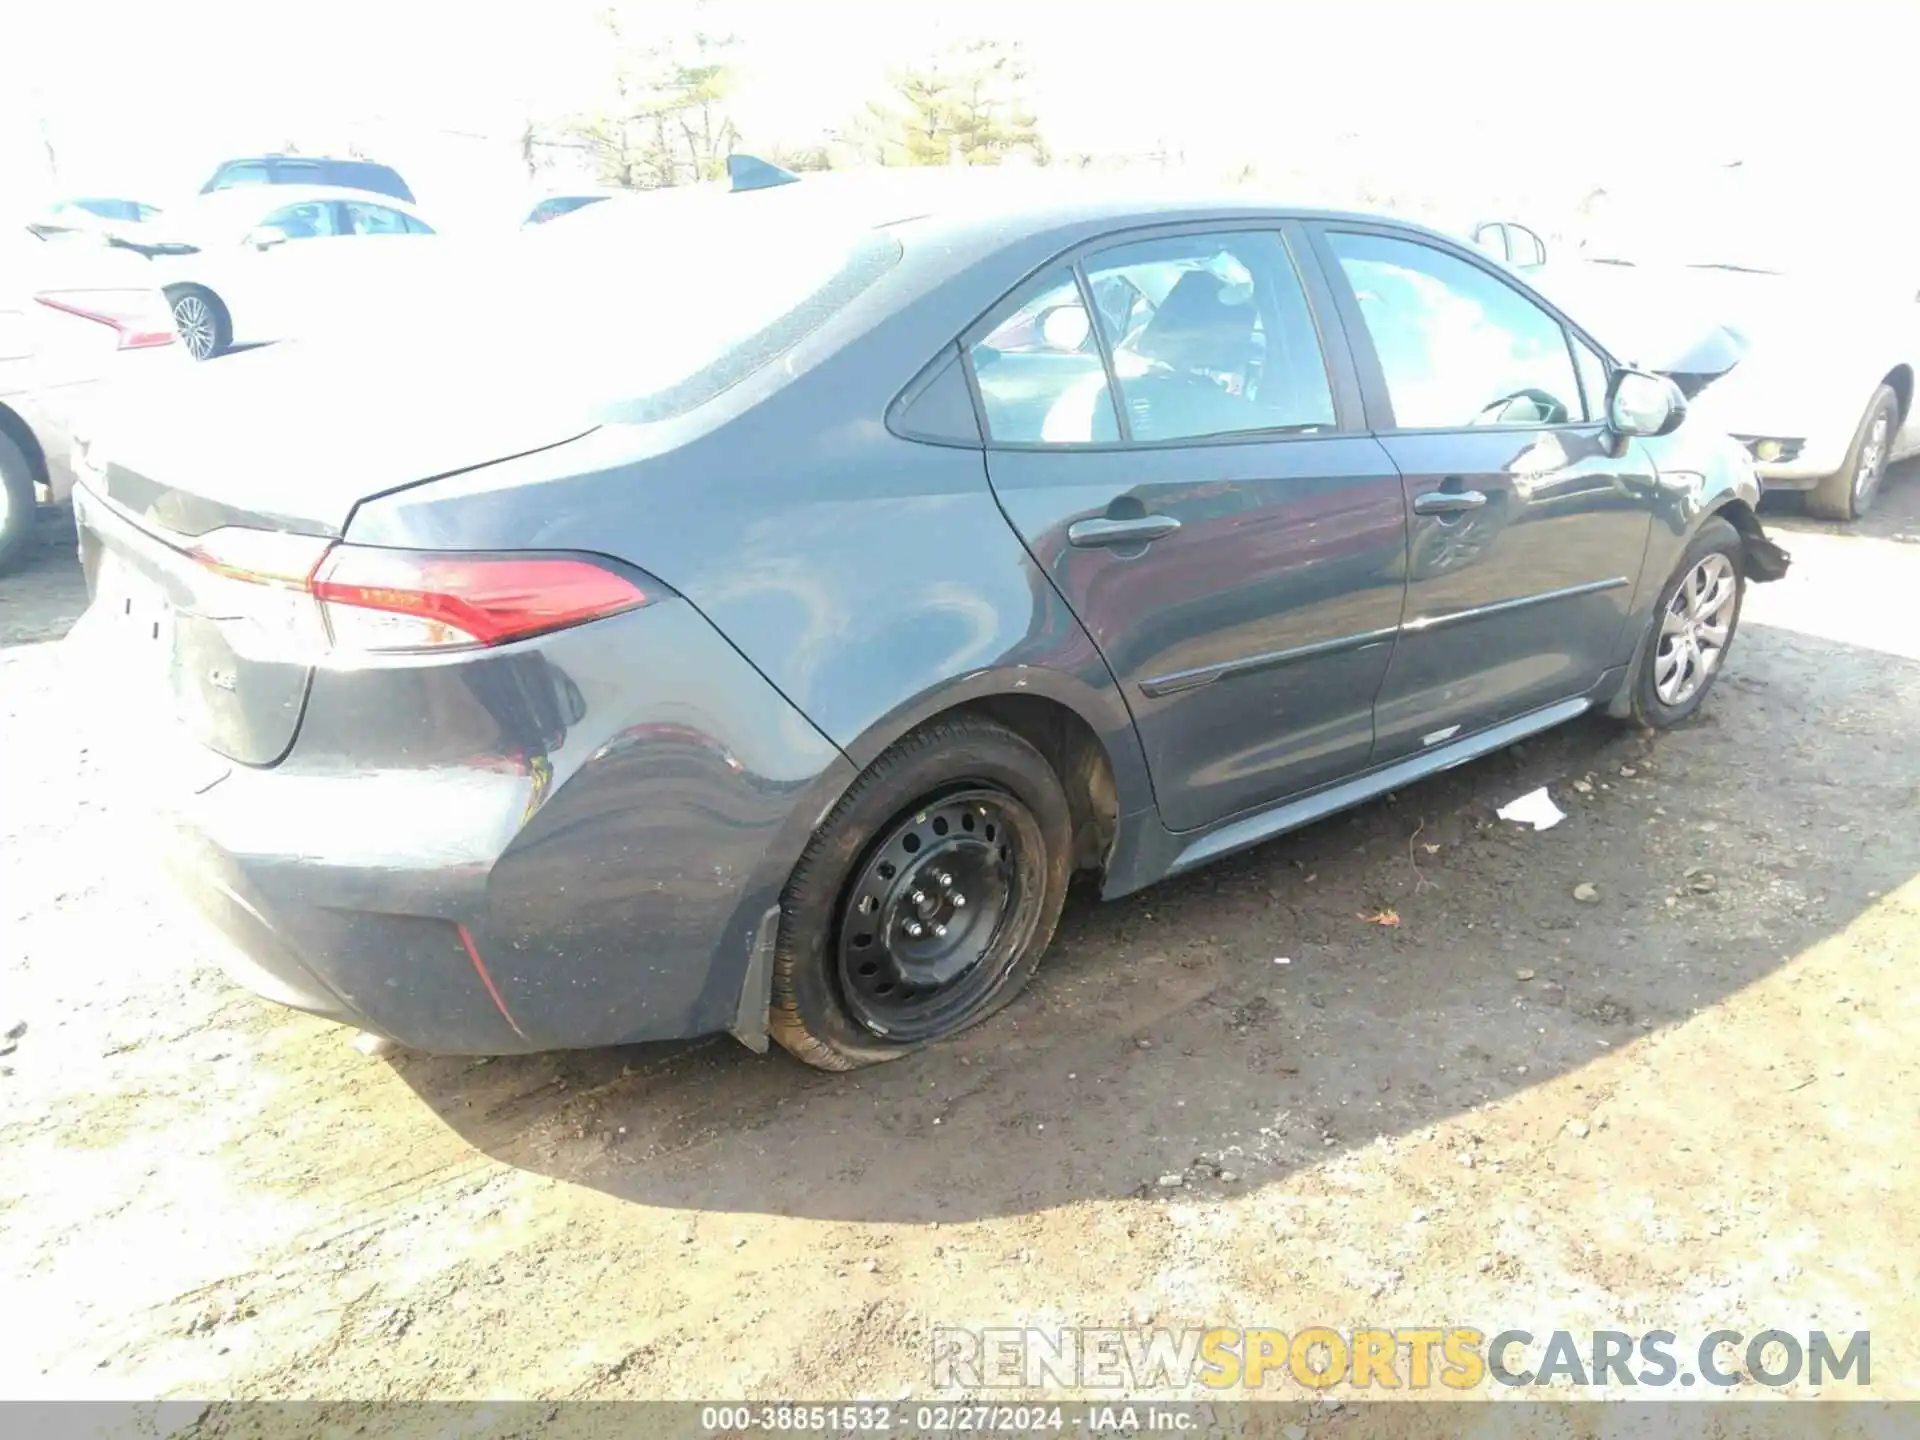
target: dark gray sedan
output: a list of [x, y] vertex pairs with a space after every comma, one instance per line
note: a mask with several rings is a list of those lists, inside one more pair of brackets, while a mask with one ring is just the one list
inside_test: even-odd
[[488, 260], [493, 284], [415, 298], [406, 343], [283, 344], [160, 388], [82, 446], [81, 545], [93, 601], [73, 644], [103, 653], [165, 793], [169, 859], [236, 975], [265, 994], [435, 1052], [508, 1052], [726, 1033], [837, 1070], [894, 1057], [976, 1022], [1014, 998], [1041, 959], [1077, 870], [1114, 898], [1596, 709], [1662, 726], [1693, 714], [1728, 661], [1745, 584], [1785, 570], [1756, 519], [1753, 467], [1731, 440], [1681, 426], [1686, 403], [1670, 381], [1622, 367], [1576, 322], [1469, 247], [1406, 223], [1237, 202], [1079, 196], [1048, 178], [816, 178], [757, 192], [593, 208]]

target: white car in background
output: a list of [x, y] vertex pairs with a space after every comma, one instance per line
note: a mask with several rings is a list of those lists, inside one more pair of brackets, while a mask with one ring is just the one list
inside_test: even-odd
[[120, 242], [152, 256], [154, 273], [166, 293], [185, 349], [196, 359], [209, 359], [235, 346], [291, 338], [319, 322], [356, 314], [355, 295], [389, 285], [395, 268], [431, 263], [435, 230], [411, 206], [385, 195], [321, 186], [273, 185], [215, 191], [167, 212], [164, 220], [121, 235]]
[[1902, 253], [1908, 230], [1891, 214], [1838, 231], [1806, 218], [1825, 214], [1815, 190], [1729, 178], [1645, 205], [1631, 221], [1614, 216], [1575, 248], [1559, 247], [1541, 263], [1519, 267], [1541, 292], [1592, 319], [1598, 337], [1628, 360], [1658, 368], [1677, 340], [1719, 329], [1733, 333], [1746, 348], [1741, 362], [1692, 399], [1689, 422], [1727, 431], [1750, 451], [1767, 491], [1804, 491], [1810, 514], [1852, 521], [1870, 508], [1890, 463], [1920, 453], [1920, 407], [1915, 404], [1915, 376], [1920, 373], [1920, 253]]
[[4, 568], [30, 534], [38, 509], [63, 503], [72, 489], [71, 438], [74, 426], [108, 391], [110, 382], [185, 363], [166, 300], [154, 286], [149, 264], [84, 232], [43, 237], [22, 224], [0, 230], [0, 568]]

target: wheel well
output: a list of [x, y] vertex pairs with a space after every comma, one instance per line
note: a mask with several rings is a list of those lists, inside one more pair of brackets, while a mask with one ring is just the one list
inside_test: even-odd
[[190, 291], [204, 296], [225, 311], [224, 303], [216, 292], [208, 286], [195, 282], [180, 282], [163, 287], [163, 292], [171, 304], [177, 301], [180, 295]]
[[4, 434], [18, 446], [26, 457], [36, 484], [44, 485], [49, 483], [49, 473], [44, 453], [36, 437], [23, 419], [5, 405], [0, 405], [0, 434]]
[[1745, 542], [1763, 538], [1764, 534], [1754, 510], [1744, 500], [1732, 499], [1712, 513], [1730, 522]]
[[1713, 514], [1728, 521], [1740, 536], [1744, 555], [1743, 571], [1748, 580], [1761, 582], [1777, 580], [1786, 574], [1791, 562], [1791, 555], [1766, 536], [1754, 511], [1744, 500], [1733, 499], [1715, 510]]
[[1893, 389], [1898, 400], [1900, 420], [1903, 424], [1911, 409], [1914, 390], [1914, 372], [1908, 365], [1898, 365], [1884, 378], [1883, 383]]
[[1110, 758], [1094, 730], [1075, 710], [1055, 700], [1033, 695], [998, 695], [971, 701], [933, 718], [962, 714], [985, 715], [1021, 735], [1047, 759], [1066, 792], [1074, 825], [1074, 869], [1104, 871], [1117, 832], [1118, 802]]

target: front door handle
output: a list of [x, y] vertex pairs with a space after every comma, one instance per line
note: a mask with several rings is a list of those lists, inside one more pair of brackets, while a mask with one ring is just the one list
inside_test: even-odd
[[1099, 517], [1078, 520], [1068, 528], [1067, 537], [1070, 544], [1079, 548], [1121, 547], [1145, 544], [1172, 534], [1180, 528], [1180, 520], [1168, 515], [1148, 515], [1122, 519]]
[[1412, 505], [1416, 514], [1424, 516], [1450, 515], [1481, 508], [1487, 503], [1487, 496], [1482, 492], [1475, 490], [1429, 492], [1418, 496]]

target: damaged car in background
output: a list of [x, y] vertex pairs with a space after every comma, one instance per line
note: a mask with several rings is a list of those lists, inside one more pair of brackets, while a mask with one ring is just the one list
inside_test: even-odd
[[[1696, 420], [1725, 430], [1749, 449], [1767, 491], [1804, 491], [1807, 512], [1826, 519], [1855, 520], [1871, 509], [1891, 464], [1920, 453], [1920, 415], [1915, 406], [1915, 377], [1920, 371], [1920, 264], [1900, 243], [1906, 231], [1889, 218], [1847, 230], [1845, 248], [1835, 248], [1833, 230], [1807, 218], [1850, 209], [1853, 196], [1837, 195], [1829, 212], [1817, 198], [1835, 184], [1795, 176], [1791, 184], [1733, 167], [1682, 192], [1622, 201], [1578, 247], [1559, 247], [1523, 272], [1542, 292], [1591, 320], [1617, 352], [1649, 365], [1687, 338], [1722, 330], [1741, 355], [1694, 403]], [[1776, 202], [1782, 192], [1796, 197], [1788, 208]]]

